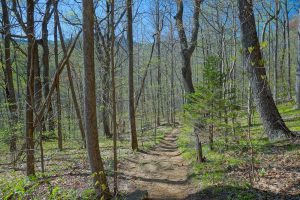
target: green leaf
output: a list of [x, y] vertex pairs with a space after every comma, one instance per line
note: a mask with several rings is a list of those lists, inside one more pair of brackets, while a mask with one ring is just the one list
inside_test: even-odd
[[254, 51], [255, 47], [248, 47], [248, 50], [250, 54]]
[[268, 46], [268, 42], [267, 41], [263, 41], [262, 43], [261, 41], [261, 47], [262, 49], [267, 47]]

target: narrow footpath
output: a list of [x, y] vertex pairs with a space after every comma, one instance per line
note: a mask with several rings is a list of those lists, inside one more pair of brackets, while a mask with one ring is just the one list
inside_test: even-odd
[[173, 131], [167, 134], [161, 142], [152, 149], [145, 152], [137, 153], [134, 157], [126, 158], [120, 165], [120, 174], [123, 179], [127, 180], [126, 190], [129, 192], [140, 191], [148, 191], [148, 199], [164, 199], [168, 200], [175, 199], [183, 199], [187, 198], [189, 194], [193, 193], [194, 188], [188, 180], [188, 164], [182, 157], [178, 149], [176, 141], [179, 133], [179, 129], [173, 129]]

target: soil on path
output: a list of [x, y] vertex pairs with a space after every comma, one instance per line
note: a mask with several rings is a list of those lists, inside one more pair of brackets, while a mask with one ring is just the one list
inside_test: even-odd
[[190, 194], [194, 192], [193, 190], [194, 186], [192, 186], [188, 179], [188, 164], [182, 157], [178, 149], [176, 141], [179, 130], [175, 129], [170, 133], [168, 133], [162, 141], [152, 149], [145, 152], [138, 153], [130, 158], [126, 158], [120, 165], [120, 176], [127, 181], [123, 184], [121, 180], [120, 186], [128, 193], [139, 190], [148, 192], [148, 199], [185, 199]]

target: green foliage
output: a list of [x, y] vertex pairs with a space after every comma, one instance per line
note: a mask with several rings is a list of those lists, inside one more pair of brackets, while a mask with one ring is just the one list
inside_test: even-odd
[[[224, 199], [257, 199], [257, 191], [254, 191], [250, 184], [248, 177], [239, 177], [231, 176], [233, 170], [241, 168], [243, 169], [250, 170], [249, 164], [251, 161], [249, 143], [247, 136], [247, 116], [243, 115], [245, 111], [240, 111], [237, 115], [244, 116], [237, 119], [242, 126], [238, 129], [237, 128], [235, 137], [240, 137], [238, 142], [230, 140], [226, 141], [221, 137], [215, 138], [214, 145], [214, 151], [210, 151], [208, 144], [203, 144], [203, 151], [207, 160], [205, 163], [197, 163], [195, 158], [194, 141], [190, 134], [192, 129], [190, 125], [186, 125], [181, 129], [181, 133], [178, 139], [178, 143], [179, 149], [186, 160], [190, 161], [193, 168], [193, 170], [190, 175], [194, 181], [199, 182], [204, 190], [207, 189], [220, 189], [216, 186], [222, 185], [221, 189], [227, 189]], [[266, 154], [272, 157], [276, 155], [276, 149], [280, 148], [285, 151], [286, 156], [296, 154], [300, 148], [299, 145], [288, 142], [290, 141], [269, 142], [268, 138], [263, 136], [263, 127], [259, 121], [259, 117], [257, 113], [254, 113], [255, 126], [251, 127], [252, 142], [254, 157], [254, 164], [257, 168], [257, 174], [260, 178], [266, 176], [268, 168], [265, 164]], [[293, 110], [294, 103], [286, 103], [278, 106], [280, 112], [284, 118], [291, 118], [294, 119], [286, 123], [293, 129], [299, 128], [291, 125], [299, 123], [297, 116], [300, 114], [300, 110]], [[216, 193], [225, 194], [221, 191], [213, 191]]]
[[205, 63], [203, 71], [203, 80], [200, 84], [196, 89], [195, 93], [191, 94], [187, 96], [189, 103], [184, 106], [185, 111], [185, 118], [189, 121], [194, 122], [192, 121], [200, 122], [205, 125], [212, 124], [216, 123], [215, 117], [224, 107], [226, 102], [222, 99], [222, 82], [224, 75], [219, 71], [218, 66], [218, 62], [219, 62], [218, 58], [212, 56], [207, 59]]
[[225, 74], [221, 73], [219, 67], [219, 59], [213, 56], [209, 56], [204, 65], [203, 74], [203, 80], [200, 84], [196, 89], [195, 93], [187, 95], [188, 104], [184, 105], [184, 109], [185, 111], [184, 116], [187, 123], [200, 123], [205, 126], [212, 125], [216, 127], [221, 127], [226, 130], [234, 126], [234, 128], [239, 127], [240, 124], [236, 122], [230, 125], [227, 123], [225, 123], [225, 118], [237, 118], [238, 114], [239, 107], [236, 100], [235, 92], [235, 88], [232, 87], [230, 91], [227, 88], [224, 92], [223, 85], [224, 80], [225, 82]]
[[5, 180], [1, 180], [2, 184], [0, 186], [1, 190], [0, 195], [0, 199], [8, 200], [9, 199], [23, 199], [34, 192], [38, 185], [38, 183], [34, 177], [27, 177], [25, 178], [17, 178], [9, 181]]

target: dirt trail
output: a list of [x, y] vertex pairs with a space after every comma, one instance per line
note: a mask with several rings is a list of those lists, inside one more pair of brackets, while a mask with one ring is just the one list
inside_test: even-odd
[[138, 190], [148, 191], [148, 195], [149, 199], [184, 199], [194, 191], [190, 191], [194, 188], [188, 181], [188, 163], [183, 159], [178, 150], [176, 142], [179, 131], [178, 129], [174, 129], [171, 133], [167, 134], [163, 140], [151, 150], [141, 153], [139, 153], [132, 157], [126, 159], [120, 166], [121, 177], [128, 180], [125, 190], [128, 192], [132, 192]]

